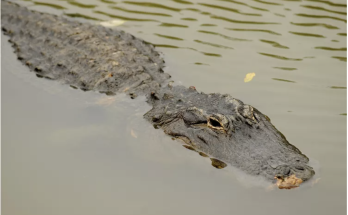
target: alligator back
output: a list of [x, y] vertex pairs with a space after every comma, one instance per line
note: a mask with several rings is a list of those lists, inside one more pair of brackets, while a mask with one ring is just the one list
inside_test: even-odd
[[155, 51], [153, 46], [123, 31], [107, 28], [102, 26], [85, 23], [79, 23], [60, 16], [31, 11], [14, 3], [6, 2], [2, 2], [1, 19], [2, 17], [2, 31], [11, 37], [10, 41], [13, 45], [19, 60], [28, 65], [31, 70], [36, 72], [37, 76], [57, 80], [64, 83], [83, 90], [95, 90], [111, 94], [126, 90], [133, 98], [138, 94], [145, 94], [151, 91], [158, 89], [161, 83], [171, 76], [163, 72], [164, 62], [161, 58], [158, 52]]

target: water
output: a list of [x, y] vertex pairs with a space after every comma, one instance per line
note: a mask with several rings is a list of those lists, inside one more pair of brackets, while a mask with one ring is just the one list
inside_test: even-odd
[[19, 215], [112, 214], [273, 214], [346, 214], [346, 65], [346, 2], [342, 0], [328, 1], [320, 0], [294, 1], [256, 0], [240, 1], [236, 0], [196, 1], [177, 0], [119, 1], [102, 0], [98, 1], [56, 1], [43, 0], [18, 2], [36, 10], [57, 14], [65, 14], [85, 22], [95, 22], [117, 20], [118, 27], [157, 46], [164, 55], [167, 65], [166, 72], [170, 73], [175, 81], [187, 86], [194, 85], [199, 91], [227, 93], [257, 108], [269, 116], [276, 127], [286, 135], [287, 139], [309, 157], [316, 170], [315, 179], [294, 190], [280, 190], [267, 188], [268, 184], [246, 175], [231, 167], [220, 170], [211, 167], [209, 160], [201, 157], [152, 127], [141, 116], [150, 108], [141, 97], [131, 101], [123, 95], [109, 97], [93, 92], [84, 92], [50, 81], [38, 78], [17, 60], [5, 36], [2, 39], [2, 213]]

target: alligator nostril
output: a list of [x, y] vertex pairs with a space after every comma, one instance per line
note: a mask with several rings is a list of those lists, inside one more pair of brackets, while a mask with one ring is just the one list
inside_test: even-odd
[[301, 166], [296, 166], [294, 167], [298, 170], [302, 170], [300, 171], [306, 170]]

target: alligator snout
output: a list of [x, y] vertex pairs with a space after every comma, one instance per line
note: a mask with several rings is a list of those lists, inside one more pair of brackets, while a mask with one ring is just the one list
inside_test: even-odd
[[312, 167], [305, 165], [296, 164], [294, 165], [281, 165], [275, 168], [276, 172], [274, 178], [277, 179], [277, 183], [276, 181], [277, 186], [281, 189], [290, 189], [298, 187], [301, 183], [310, 179], [315, 173]]

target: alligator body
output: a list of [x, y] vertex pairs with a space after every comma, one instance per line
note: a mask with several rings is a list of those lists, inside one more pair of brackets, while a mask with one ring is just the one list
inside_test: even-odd
[[14, 3], [2, 2], [2, 31], [9, 36], [18, 58], [40, 77], [56, 80], [82, 90], [94, 90], [109, 94], [125, 92], [133, 99], [138, 95], [145, 95], [149, 104], [154, 107], [143, 116], [157, 128], [161, 128], [167, 134], [186, 143], [188, 147], [198, 152], [204, 156], [209, 156], [217, 168], [224, 167], [226, 163], [238, 168], [251, 175], [262, 176], [271, 181], [278, 180], [278, 187], [283, 188], [282, 182], [287, 180], [294, 187], [311, 178], [315, 174], [313, 168], [307, 165], [309, 159], [297, 148], [289, 143], [284, 136], [273, 126], [268, 117], [253, 107], [229, 95], [199, 93], [194, 87], [174, 86], [169, 80], [171, 76], [163, 72], [164, 62], [153, 46], [129, 34], [122, 31], [70, 20], [63, 17], [31, 11]]

